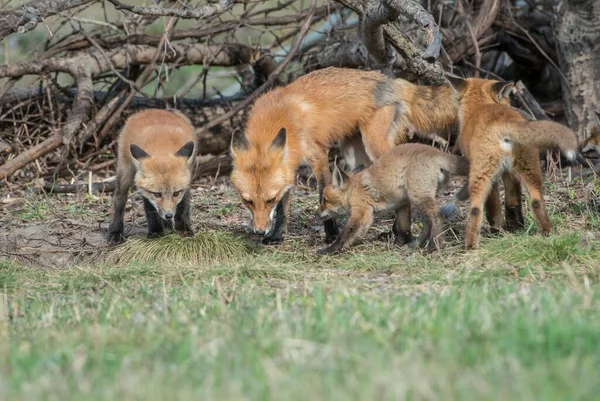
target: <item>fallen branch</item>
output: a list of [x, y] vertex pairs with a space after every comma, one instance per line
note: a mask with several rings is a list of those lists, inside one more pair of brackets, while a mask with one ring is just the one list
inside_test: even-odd
[[174, 9], [170, 9], [157, 6], [134, 6], [122, 3], [116, 0], [108, 0], [118, 10], [126, 10], [138, 15], [159, 16], [164, 16], [177, 17], [187, 19], [203, 19], [223, 12], [229, 9], [233, 4], [233, 0], [220, 0], [218, 4], [212, 5], [199, 6], [192, 8]]

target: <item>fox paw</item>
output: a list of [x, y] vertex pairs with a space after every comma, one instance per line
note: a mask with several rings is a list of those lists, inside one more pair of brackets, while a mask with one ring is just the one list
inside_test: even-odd
[[125, 239], [121, 232], [109, 232], [107, 236], [107, 243], [109, 246], [113, 246], [118, 245], [124, 242]]
[[283, 242], [283, 237], [281, 236], [271, 236], [267, 237], [265, 236], [261, 241], [263, 245], [274, 245], [279, 244]]
[[316, 251], [317, 254], [322, 256], [327, 255], [334, 254], [339, 252], [339, 248], [338, 250], [337, 247], [329, 246], [330, 247], [323, 248]]

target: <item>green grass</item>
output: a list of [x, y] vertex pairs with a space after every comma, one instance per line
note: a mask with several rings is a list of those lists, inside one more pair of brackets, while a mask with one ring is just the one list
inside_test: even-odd
[[329, 282], [274, 288], [252, 281], [206, 275], [186, 283], [175, 283], [160, 276], [140, 280], [139, 271], [128, 270], [124, 277], [103, 276], [110, 284], [101, 289], [30, 292], [27, 285], [10, 293], [8, 305], [13, 319], [4, 323], [1, 383], [5, 399], [93, 400], [108, 399], [193, 399], [304, 400], [308, 399], [353, 400], [443, 399], [448, 400], [524, 399], [557, 400], [594, 399], [600, 389], [600, 298], [597, 286], [579, 291], [566, 285], [535, 285], [516, 282], [450, 286], [441, 291], [400, 291], [356, 290]]

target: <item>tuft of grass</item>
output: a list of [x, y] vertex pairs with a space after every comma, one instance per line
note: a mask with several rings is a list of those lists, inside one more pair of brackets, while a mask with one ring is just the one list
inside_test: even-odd
[[600, 257], [600, 250], [592, 246], [586, 245], [579, 233], [552, 235], [546, 237], [538, 235], [527, 235], [509, 234], [488, 242], [481, 246], [480, 255], [483, 260], [503, 261], [510, 264], [519, 266], [526, 265], [559, 266], [563, 264], [592, 265], [596, 263]]
[[226, 232], [199, 232], [194, 237], [184, 238], [172, 233], [156, 239], [148, 239], [144, 237], [133, 237], [111, 251], [107, 257], [107, 262], [119, 265], [127, 265], [135, 262], [140, 263], [150, 263], [160, 265], [174, 265], [183, 266], [187, 265], [204, 266], [225, 262], [235, 261], [250, 255], [254, 251], [254, 247], [243, 237]]

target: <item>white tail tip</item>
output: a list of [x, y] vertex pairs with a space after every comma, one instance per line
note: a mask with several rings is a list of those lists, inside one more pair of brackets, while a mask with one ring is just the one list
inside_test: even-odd
[[576, 152], [572, 150], [565, 152], [565, 157], [570, 161], [575, 161], [576, 159]]

